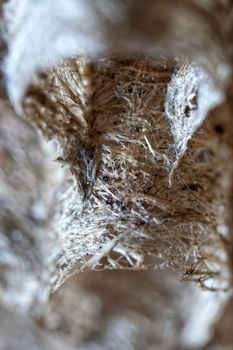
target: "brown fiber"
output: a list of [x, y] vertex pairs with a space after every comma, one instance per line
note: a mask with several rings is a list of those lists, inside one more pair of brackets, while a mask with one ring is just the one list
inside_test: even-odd
[[[59, 155], [57, 159], [63, 166], [68, 166], [75, 182], [62, 194], [51, 228], [55, 238], [52, 257], [55, 268], [55, 287], [59, 286], [69, 274], [87, 269], [141, 269], [169, 267], [179, 273], [182, 279], [193, 280], [210, 289], [226, 288], [229, 282], [228, 255], [229, 234], [228, 230], [229, 190], [231, 186], [232, 166], [230, 162], [232, 155], [228, 142], [227, 122], [230, 112], [224, 107], [220, 114], [214, 113], [188, 142], [215, 102], [206, 103], [205, 92], [213, 89], [202, 70], [189, 63], [141, 58], [135, 59], [106, 58], [92, 64], [84, 58], [74, 58], [39, 76], [30, 87], [23, 103], [25, 116], [39, 128], [48, 139], [55, 139], [58, 144]], [[179, 93], [179, 105], [175, 100]]]

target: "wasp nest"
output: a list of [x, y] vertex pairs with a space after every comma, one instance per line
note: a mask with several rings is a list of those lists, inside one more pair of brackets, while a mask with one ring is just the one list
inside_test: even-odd
[[[74, 182], [62, 195], [52, 222], [52, 229], [56, 245], [53, 254], [57, 287], [71, 273], [89, 268], [94, 269], [118, 269], [125, 268], [140, 269], [169, 267], [180, 273], [182, 278], [196, 281], [209, 288], [226, 287], [229, 279], [227, 249], [230, 237], [227, 227], [232, 168], [230, 147], [225, 140], [228, 136], [226, 123], [230, 117], [227, 112], [214, 115], [199, 129], [188, 144], [193, 133], [203, 120], [209, 108], [218, 103], [221, 96], [216, 90], [206, 74], [199, 68], [185, 63], [158, 61], [151, 59], [107, 58], [92, 64], [83, 58], [74, 58], [39, 76], [30, 87], [23, 104], [25, 116], [39, 128], [48, 139], [56, 139], [59, 151], [57, 161], [70, 169]], [[187, 93], [181, 96], [180, 84]], [[211, 91], [212, 95], [208, 101], [206, 95]]]
[[[35, 337], [41, 337], [44, 348], [95, 349], [201, 349], [211, 336], [211, 328], [227, 299], [227, 294], [212, 291], [229, 289], [232, 284], [232, 200], [233, 150], [231, 125], [232, 111], [232, 0], [147, 0], [64, 0], [35, 2], [31, 0], [0, 1], [0, 55], [2, 74], [0, 78], [1, 97], [0, 108], [0, 160], [3, 165], [0, 174], [0, 296], [1, 304], [32, 316], [37, 325], [30, 327], [24, 319], [19, 327], [17, 317], [1, 308], [0, 335], [4, 347], [16, 347], [13, 342], [22, 338], [8, 335], [14, 326], [27, 334], [23, 348], [37, 349]], [[228, 346], [229, 329], [218, 325], [210, 347], [218, 344], [218, 334], [222, 334]], [[179, 283], [177, 276], [183, 281], [193, 281], [197, 284]], [[42, 140], [36, 133], [35, 128], [41, 132]], [[226, 312], [223, 323], [229, 316]]]

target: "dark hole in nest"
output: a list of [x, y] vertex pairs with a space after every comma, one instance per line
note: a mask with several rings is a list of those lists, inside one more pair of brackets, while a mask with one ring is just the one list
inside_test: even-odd
[[195, 95], [190, 101], [191, 104], [193, 109], [197, 109], [197, 96]]
[[133, 90], [133, 87], [129, 87], [128, 89], [128, 93], [131, 94], [132, 94]]
[[107, 205], [112, 205], [113, 204], [113, 200], [111, 199], [107, 199], [106, 202]]
[[194, 184], [192, 183], [190, 184], [185, 184], [184, 187], [183, 185], [181, 189], [184, 190], [188, 190], [188, 189], [192, 191], [197, 191], [199, 187], [198, 184]]
[[225, 130], [224, 131], [224, 127], [220, 124], [216, 124], [214, 128], [217, 133], [219, 134], [223, 134]]
[[191, 110], [189, 106], [187, 104], [184, 109], [184, 114], [188, 119], [190, 116], [190, 112]]
[[116, 200], [116, 205], [123, 211], [127, 210], [127, 206], [122, 202], [118, 200]]
[[102, 182], [108, 183], [109, 181], [109, 177], [105, 175], [106, 176], [103, 176], [102, 180], [104, 181]]
[[47, 75], [45, 72], [41, 72], [38, 74], [38, 78], [41, 79], [46, 80], [48, 76]]
[[68, 264], [67, 263], [63, 263], [61, 266], [61, 268], [62, 270], [66, 268], [67, 268]]
[[132, 129], [133, 132], [137, 132], [137, 133], [141, 131], [143, 129], [139, 126], [134, 126]]
[[141, 226], [146, 224], [146, 221], [141, 219], [142, 220], [137, 221], [136, 224], [137, 226]]
[[[44, 105], [45, 105], [46, 101], [46, 96], [42, 93], [38, 92], [36, 95], [36, 97], [36, 98], [39, 103], [39, 104]], [[33, 94], [30, 95], [29, 93], [30, 98], [31, 97], [34, 97], [35, 95]]]
[[144, 190], [144, 192], [145, 194], [149, 193], [152, 188], [152, 186], [148, 187], [147, 186]]

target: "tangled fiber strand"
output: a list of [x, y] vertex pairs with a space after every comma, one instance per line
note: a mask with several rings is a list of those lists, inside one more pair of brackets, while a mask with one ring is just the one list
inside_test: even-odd
[[[207, 123], [193, 138], [184, 154], [191, 132], [186, 130], [193, 124], [193, 132], [204, 118], [204, 112], [215, 105], [220, 98], [217, 92], [212, 104], [200, 105], [203, 96], [202, 91], [207, 78], [201, 73], [198, 81], [196, 70], [194, 77], [199, 83], [195, 85], [190, 77], [193, 67], [187, 68], [188, 77], [191, 87], [187, 86], [189, 92], [195, 87], [199, 89], [200, 97], [192, 97], [196, 111], [202, 113], [199, 121], [198, 113], [191, 114], [191, 125], [181, 121], [189, 116], [190, 108], [185, 95], [182, 106], [174, 104], [176, 119], [165, 113], [165, 106], [170, 110], [169, 89], [173, 89], [176, 70], [175, 62], [158, 61], [150, 59], [103, 59], [91, 64], [83, 58], [74, 58], [39, 76], [30, 87], [23, 103], [25, 117], [34, 123], [48, 139], [57, 139], [60, 153], [57, 161], [69, 166], [75, 182], [62, 196], [51, 229], [55, 236], [55, 245], [50, 263], [55, 265], [53, 284], [56, 289], [70, 273], [88, 269], [140, 269], [169, 267], [180, 273], [182, 278], [197, 281], [200, 285], [211, 289], [227, 287], [229, 277], [226, 247], [228, 236], [226, 232], [228, 196], [231, 180], [230, 150], [227, 145], [220, 149], [212, 126]], [[177, 140], [174, 134], [175, 124], [184, 126]], [[172, 166], [176, 162], [180, 163], [173, 172], [172, 187], [169, 181]], [[178, 151], [176, 145], [182, 142], [183, 129], [183, 151]]]
[[217, 89], [213, 82], [203, 69], [195, 64], [191, 64], [187, 60], [180, 63], [180, 67], [174, 75], [168, 87], [166, 105], [166, 114], [169, 118], [171, 123], [171, 129], [175, 143], [176, 160], [172, 167], [170, 177], [171, 177], [180, 160], [186, 151], [188, 142], [194, 133], [202, 124], [208, 114], [208, 112], [223, 101], [224, 97], [223, 93]]

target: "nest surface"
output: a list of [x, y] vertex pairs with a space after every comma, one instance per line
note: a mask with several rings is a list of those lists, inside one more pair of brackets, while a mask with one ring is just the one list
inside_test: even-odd
[[[56, 246], [53, 252], [57, 287], [70, 273], [86, 269], [125, 268], [140, 269], [169, 267], [181, 274], [182, 278], [194, 280], [209, 288], [226, 287], [229, 277], [227, 265], [228, 223], [229, 192], [231, 181], [230, 147], [226, 140], [224, 121], [214, 116], [188, 141], [204, 119], [209, 109], [219, 103], [221, 96], [207, 75], [199, 68], [187, 63], [148, 59], [106, 58], [92, 64], [83, 58], [74, 58], [39, 76], [29, 89], [23, 104], [25, 116], [41, 130], [48, 139], [56, 139], [60, 153], [57, 160], [70, 169], [74, 182], [62, 195], [52, 225]], [[211, 98], [206, 101], [206, 96], [212, 90]], [[227, 109], [222, 117], [229, 118]], [[178, 97], [184, 89], [183, 99]]]

